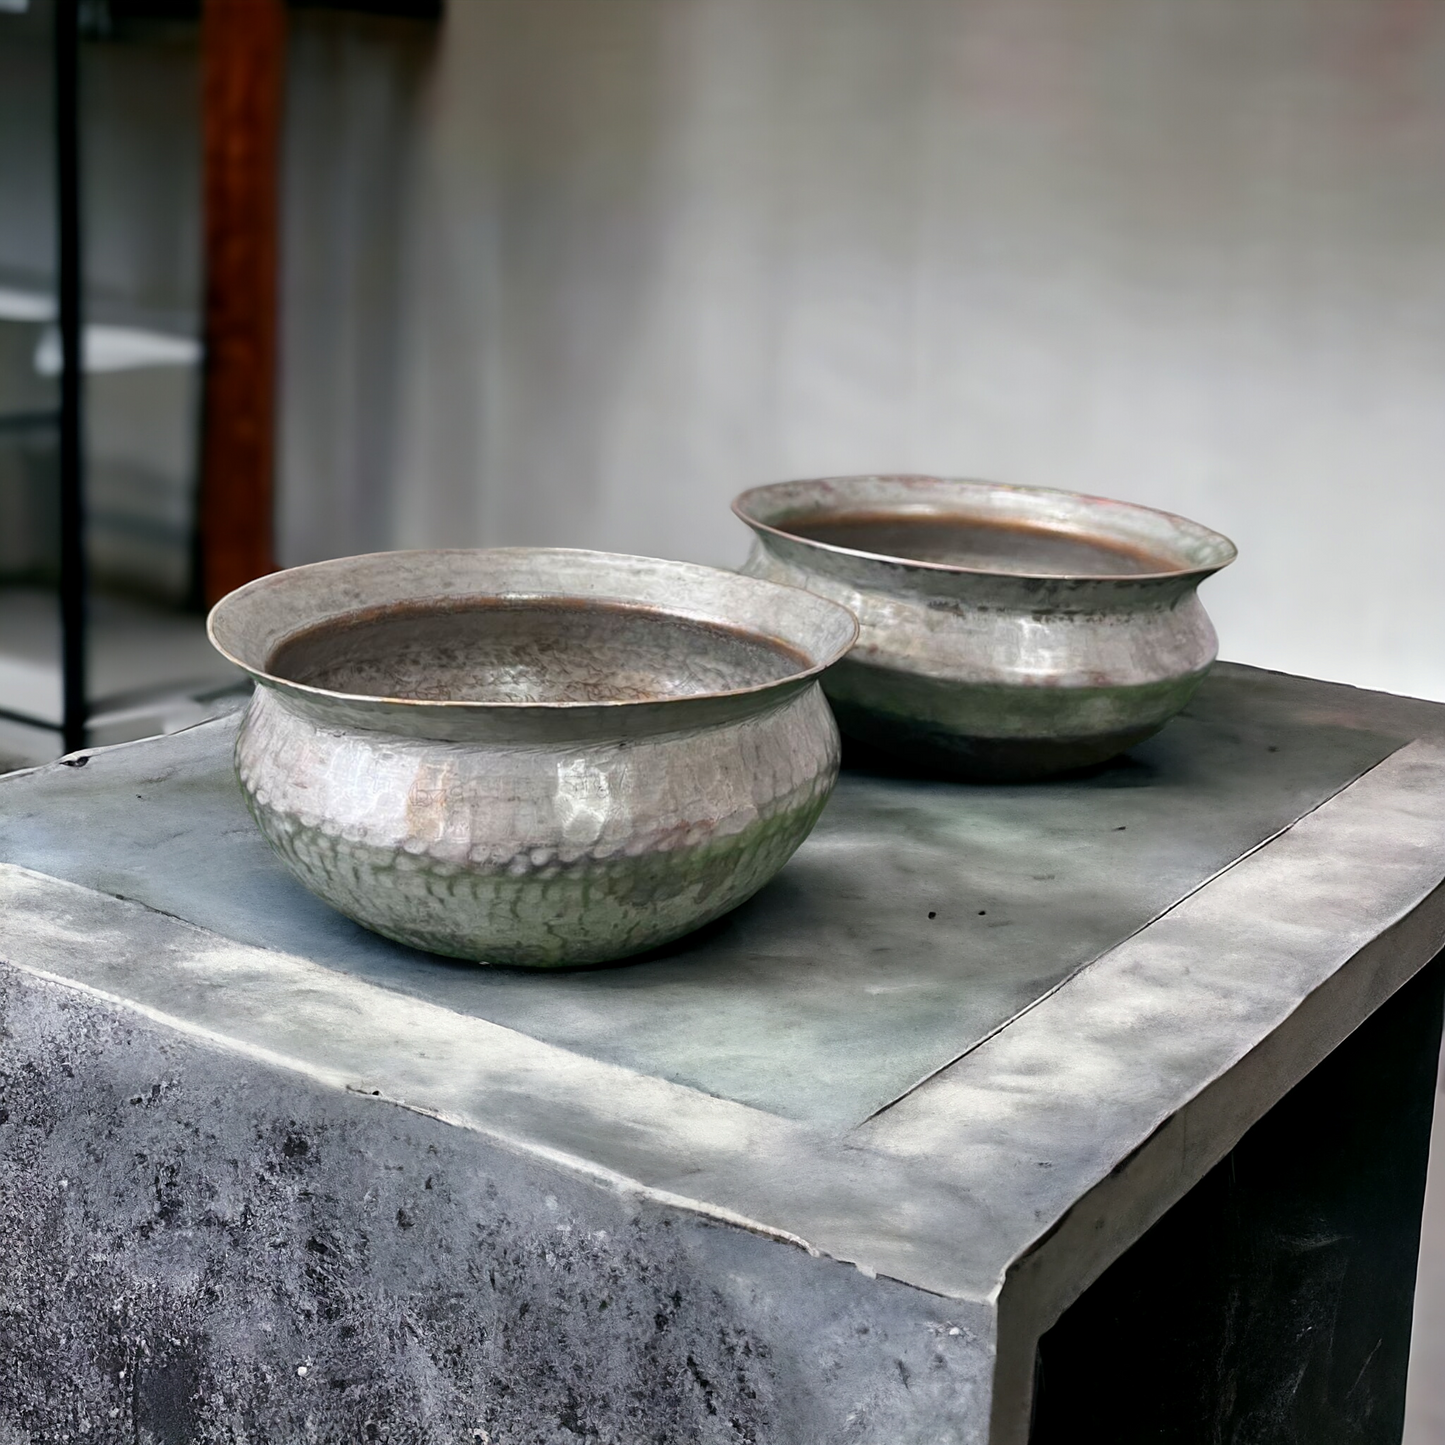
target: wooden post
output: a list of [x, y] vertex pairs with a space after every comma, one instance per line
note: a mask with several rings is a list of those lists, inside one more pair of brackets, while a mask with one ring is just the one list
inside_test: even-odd
[[205, 0], [202, 28], [203, 71], [205, 270], [205, 362], [198, 549], [200, 591], [208, 605], [241, 584], [274, 569], [272, 508], [275, 422], [278, 217], [278, 159], [285, 76], [285, 13], [283, 0]]

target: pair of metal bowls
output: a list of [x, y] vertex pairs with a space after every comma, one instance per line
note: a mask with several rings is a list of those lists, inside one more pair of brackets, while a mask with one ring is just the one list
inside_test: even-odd
[[811, 830], [838, 776], [839, 728], [951, 776], [1028, 777], [1099, 762], [1154, 732], [1186, 702], [1214, 659], [1215, 637], [1194, 588], [1234, 557], [1227, 539], [1167, 513], [1065, 493], [918, 477], [859, 477], [755, 488], [734, 504], [758, 538], [742, 574], [653, 559], [554, 549], [388, 553], [321, 563], [263, 577], [222, 599], [208, 622], [213, 644], [259, 683], [237, 741], [237, 774], [260, 830], [304, 885], [363, 925], [410, 946], [481, 961], [543, 968], [612, 962], [668, 942], [735, 907], [772, 877]]

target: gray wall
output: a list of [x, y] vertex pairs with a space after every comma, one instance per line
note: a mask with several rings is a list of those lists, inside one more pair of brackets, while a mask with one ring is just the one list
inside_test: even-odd
[[397, 543], [557, 541], [736, 562], [745, 540], [724, 512], [731, 493], [761, 479], [877, 468], [932, 470], [1099, 491], [1185, 511], [1234, 535], [1243, 557], [1207, 591], [1227, 656], [1445, 698], [1445, 655], [1435, 641], [1445, 573], [1437, 563], [1445, 426], [1445, 6], [1422, 0], [894, 0], [457, 0], [418, 105], [408, 192], [391, 535]]

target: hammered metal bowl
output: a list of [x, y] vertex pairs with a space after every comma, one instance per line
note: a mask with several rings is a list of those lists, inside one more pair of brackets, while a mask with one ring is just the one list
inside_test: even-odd
[[1151, 736], [1186, 704], [1216, 658], [1217, 636], [1195, 592], [1199, 583], [1235, 559], [1230, 540], [1187, 519], [1144, 507], [1061, 491], [921, 476], [858, 476], [774, 484], [742, 493], [733, 509], [757, 536], [744, 573], [808, 588], [853, 610], [861, 626], [859, 645], [825, 675], [823, 685], [845, 733], [944, 774], [995, 780], [1031, 778], [1097, 764]]
[[208, 620], [212, 643], [258, 682], [235, 749], [238, 776], [259, 829], [303, 885], [358, 922], [399, 942], [462, 959], [546, 968], [615, 961], [678, 937], [739, 904], [773, 876], [812, 828], [837, 778], [839, 738], [817, 677], [853, 645], [857, 623], [844, 608], [801, 590], [692, 564], [562, 549], [396, 552], [320, 563], [260, 578], [223, 598]]

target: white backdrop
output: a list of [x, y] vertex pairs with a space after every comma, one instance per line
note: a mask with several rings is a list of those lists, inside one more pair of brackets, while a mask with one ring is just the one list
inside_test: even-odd
[[[453, 0], [393, 166], [405, 217], [394, 281], [370, 327], [292, 290], [288, 338], [307, 330], [312, 383], [290, 372], [283, 496], [331, 486], [342, 551], [355, 452], [319, 437], [340, 415], [310, 402], [317, 357], [344, 371], [369, 333], [401, 386], [384, 426], [357, 400], [353, 425], [370, 425], [369, 474], [391, 479], [370, 535], [398, 544], [560, 542], [737, 562], [746, 540], [724, 509], [734, 491], [763, 479], [878, 468], [976, 475], [1102, 492], [1184, 511], [1233, 535], [1242, 559], [1205, 590], [1227, 657], [1445, 698], [1440, 550], [1445, 414], [1445, 5], [1412, 0]], [[328, 236], [328, 265], [348, 264], [316, 201], [292, 208], [290, 235]], [[337, 156], [377, 145], [336, 106], [324, 124]], [[286, 535], [288, 561], [327, 551], [324, 527]], [[344, 474], [327, 481], [301, 459], [330, 449]], [[352, 246], [377, 244], [359, 217]]]

